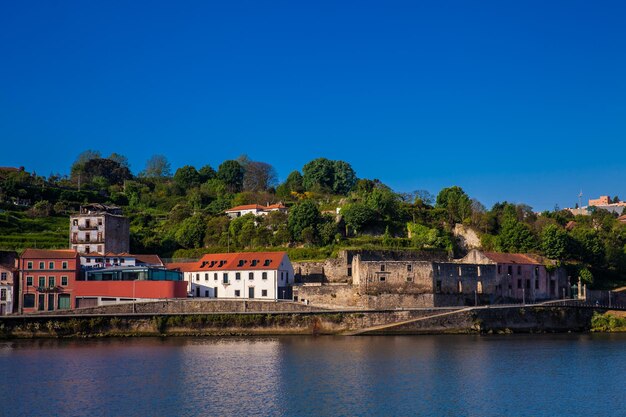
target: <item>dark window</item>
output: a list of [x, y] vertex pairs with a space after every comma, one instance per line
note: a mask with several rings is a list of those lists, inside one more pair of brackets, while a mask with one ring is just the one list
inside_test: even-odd
[[539, 289], [539, 281], [537, 280], [535, 280], [535, 289]]
[[54, 276], [50, 276], [49, 278], [48, 276], [48, 286], [50, 287], [54, 287], [55, 285], [55, 278]]
[[209, 279], [209, 274], [207, 273], [205, 273], [205, 281], [208, 281]]
[[262, 279], [265, 280], [267, 279], [267, 272], [262, 272]]
[[6, 272], [2, 272], [1, 274], [0, 272], [0, 280], [7, 280], [7, 274]]
[[241, 279], [241, 275], [240, 272], [236, 272], [236, 277], [235, 275], [236, 280], [240, 280]]
[[385, 266], [386, 265], [382, 264], [380, 270], [382, 272], [386, 271], [385, 270]]
[[54, 269], [54, 262], [49, 262], [49, 269]]
[[68, 277], [66, 276], [62, 276], [61, 279], [61, 285], [63, 286], [67, 286], [68, 284]]
[[386, 279], [387, 278], [383, 275], [382, 274], [379, 278], [379, 279], [380, 282], [384, 282]]
[[441, 280], [437, 280], [436, 283], [436, 292], [441, 292], [442, 282]]
[[39, 288], [40, 287], [45, 287], [46, 281], [46, 277], [42, 276], [41, 275], [38, 279]]
[[254, 280], [254, 274], [255, 273], [251, 272], [249, 274], [249, 280]]
[[27, 269], [33, 269], [33, 262], [29, 262], [31, 261], [27, 262]]
[[66, 262], [62, 262], [62, 269], [67, 269], [68, 267], [68, 263]]
[[412, 266], [413, 265], [409, 264], [407, 266], [407, 272], [411, 272], [412, 270]]
[[507, 269], [508, 270], [508, 274], [511, 275], [513, 274], [512, 270], [512, 266], [510, 264]]
[[32, 286], [33, 284], [33, 278], [32, 276], [28, 276], [27, 278], [26, 276], [26, 285], [28, 286]]
[[353, 268], [349, 267], [347, 269], [347, 276], [350, 277], [352, 276], [352, 269]]
[[517, 274], [520, 275], [521, 275], [522, 271], [522, 267], [520, 266], [518, 266], [517, 269]]
[[501, 274], [501, 265], [499, 265], [498, 264], [497, 269], [498, 274]]
[[518, 289], [521, 289], [522, 287], [522, 280], [520, 279], [518, 279], [517, 286]]
[[45, 294], [39, 294], [38, 297], [38, 304], [37, 308], [40, 312], [41, 311], [45, 310]]
[[214, 280], [218, 280], [218, 273], [214, 273]]
[[229, 283], [228, 273], [223, 273], [223, 283], [227, 284], [228, 283]]
[[39, 262], [39, 269], [45, 269], [45, 262]]
[[531, 284], [530, 280], [527, 279], [526, 282], [526, 288], [529, 289], [531, 288]]
[[240, 297], [240, 290], [235, 290], [235, 297]]
[[54, 310], [54, 303], [55, 295], [51, 293], [49, 293], [48, 296], [48, 309], [49, 311]]
[[7, 290], [3, 288], [4, 289], [0, 289], [0, 301], [6, 301], [7, 295]]
[[407, 277], [406, 280], [408, 282], [412, 282], [413, 280], [413, 278], [411, 277]]
[[266, 297], [267, 295], [267, 290], [262, 290], [261, 293], [262, 296]]
[[200, 274], [198, 273], [195, 278], [197, 278], [194, 280], [199, 281], [200, 279]]
[[33, 308], [35, 305], [35, 294], [24, 294], [23, 301], [23, 307], [26, 308]]

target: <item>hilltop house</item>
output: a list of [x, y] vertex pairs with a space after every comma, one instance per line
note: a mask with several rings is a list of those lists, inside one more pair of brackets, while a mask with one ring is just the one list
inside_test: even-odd
[[235, 218], [243, 216], [250, 213], [256, 216], [262, 215], [266, 215], [274, 211], [287, 212], [287, 208], [281, 203], [264, 206], [256, 204], [236, 206], [225, 211], [226, 215], [231, 218]]

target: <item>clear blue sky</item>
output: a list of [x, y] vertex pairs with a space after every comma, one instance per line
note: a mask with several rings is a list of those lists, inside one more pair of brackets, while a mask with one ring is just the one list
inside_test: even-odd
[[349, 161], [362, 178], [378, 178], [398, 191], [425, 189], [435, 193], [445, 186], [458, 185], [488, 206], [499, 200], [524, 202], [540, 210], [573, 205], [581, 187], [587, 198], [609, 193], [626, 196], [626, 1], [547, 1], [370, 2], [361, 0], [349, 2], [186, 1], [182, 2], [3, 1], [0, 10], [0, 166], [23, 166], [40, 174], [67, 173], [77, 154], [87, 149], [122, 153], [129, 158], [133, 172], [139, 172], [152, 154], [166, 154], [174, 170], [183, 165], [217, 165], [242, 154], [274, 165], [281, 179], [310, 160], [321, 156]]

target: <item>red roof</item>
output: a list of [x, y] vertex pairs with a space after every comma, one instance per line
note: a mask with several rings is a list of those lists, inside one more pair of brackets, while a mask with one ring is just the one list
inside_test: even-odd
[[243, 205], [234, 207], [224, 211], [227, 212], [236, 211], [251, 210], [265, 210], [266, 208], [267, 207], [256, 204], [252, 204], [250, 205]]
[[286, 256], [286, 252], [246, 252], [244, 253], [235, 253], [207, 254], [203, 256], [197, 264], [197, 270], [215, 271], [222, 270], [275, 270], [279, 268], [282, 261]]
[[127, 256], [133, 257], [138, 261], [144, 264], [151, 265], [164, 265], [161, 259], [158, 255], [154, 254], [148, 254], [130, 255], [130, 254]]
[[504, 264], [526, 264], [541, 265], [541, 263], [530, 254], [508, 253], [484, 252], [483, 253], [485, 256], [494, 262]]
[[168, 270], [177, 270], [181, 272], [190, 272], [199, 270], [199, 265], [201, 264], [196, 261], [197, 262], [186, 262], [166, 263], [165, 265]]
[[70, 249], [56, 250], [30, 249], [26, 249], [21, 256], [22, 259], [72, 259], [77, 257], [78, 253], [74, 250]]
[[281, 203], [277, 203], [279, 204], [275, 204], [267, 206], [266, 209], [270, 210], [275, 209], [286, 209], [286, 207]]

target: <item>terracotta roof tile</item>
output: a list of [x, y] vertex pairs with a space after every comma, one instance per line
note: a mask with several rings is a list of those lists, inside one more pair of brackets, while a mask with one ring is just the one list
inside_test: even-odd
[[165, 265], [167, 269], [172, 270], [177, 270], [181, 272], [190, 272], [199, 270], [199, 267], [200, 263], [196, 262], [178, 262], [174, 263], [166, 263]]
[[78, 253], [74, 250], [69, 249], [57, 250], [30, 249], [26, 249], [21, 256], [22, 259], [72, 259], [78, 256]]
[[274, 270], [279, 268], [282, 261], [286, 256], [286, 252], [245, 252], [241, 253], [206, 254], [198, 262], [198, 270], [207, 271], [211, 271], [228, 270], [232, 271], [237, 270]]
[[524, 264], [542, 265], [542, 263], [529, 254], [509, 253], [483, 252], [485, 256], [494, 262], [499, 263]]

